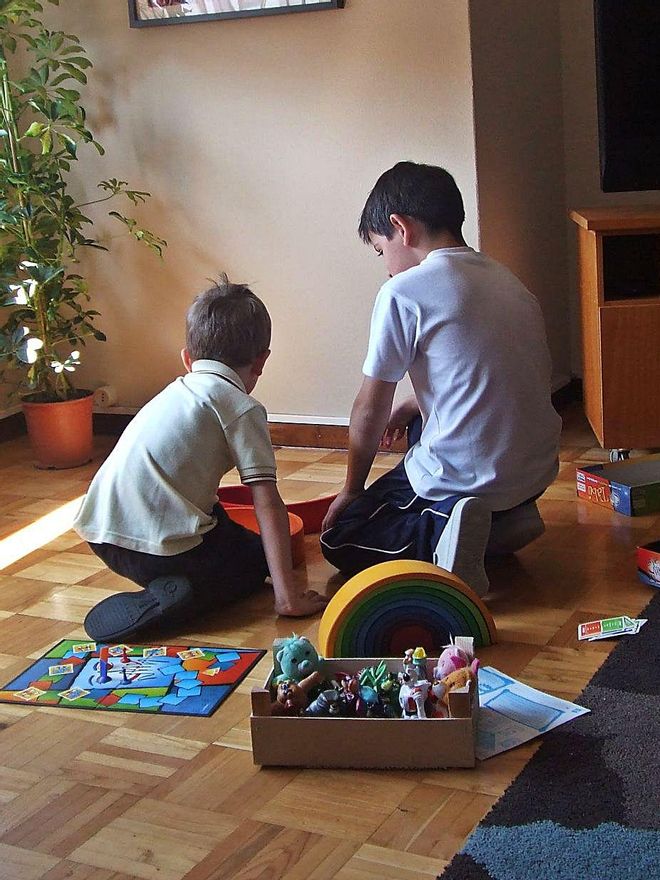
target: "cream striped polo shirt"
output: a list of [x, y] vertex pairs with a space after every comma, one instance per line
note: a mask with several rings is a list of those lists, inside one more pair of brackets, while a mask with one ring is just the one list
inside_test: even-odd
[[235, 466], [243, 483], [276, 479], [276, 465], [268, 428], [266, 409], [248, 394], [240, 378], [233, 370], [218, 361], [199, 360], [192, 363], [192, 372], [176, 379], [141, 409], [129, 424], [90, 485], [73, 525], [83, 539], [92, 543], [107, 543], [160, 556], [170, 556], [186, 551], [201, 543], [202, 535], [214, 527], [217, 522], [212, 512], [220, 479]]

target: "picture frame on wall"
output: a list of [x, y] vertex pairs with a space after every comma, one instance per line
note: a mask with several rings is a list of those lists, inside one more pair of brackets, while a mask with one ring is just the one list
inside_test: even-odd
[[128, 0], [130, 27], [140, 27], [186, 23], [298, 12], [307, 12], [343, 8], [346, 0]]

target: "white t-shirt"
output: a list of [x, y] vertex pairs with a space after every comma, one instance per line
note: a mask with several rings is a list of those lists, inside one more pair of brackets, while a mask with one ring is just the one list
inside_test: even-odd
[[363, 368], [364, 375], [388, 382], [399, 382], [408, 371], [423, 418], [422, 439], [406, 454], [405, 469], [412, 487], [419, 496], [436, 501], [454, 494], [481, 496], [493, 510], [509, 509], [543, 491], [557, 475], [561, 420], [552, 405], [550, 396], [551, 364], [541, 310], [536, 299], [506, 267], [467, 246], [434, 250], [418, 265], [391, 278], [381, 287], [373, 309], [369, 345]]
[[197, 360], [192, 365], [192, 372], [175, 380], [141, 409], [127, 427], [109, 456], [95, 476], [72, 526], [84, 540], [94, 543], [107, 543], [160, 556], [170, 556], [186, 551], [201, 543], [202, 535], [217, 524], [212, 511], [220, 478], [235, 466], [243, 483], [276, 479], [276, 466], [264, 407], [248, 395], [239, 376], [224, 364], [211, 360]]

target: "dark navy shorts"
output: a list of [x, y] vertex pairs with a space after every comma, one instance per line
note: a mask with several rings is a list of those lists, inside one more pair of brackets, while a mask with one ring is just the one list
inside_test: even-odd
[[455, 495], [441, 501], [431, 501], [417, 496], [410, 485], [402, 461], [394, 469], [381, 477], [345, 509], [333, 527], [323, 532], [320, 538], [322, 553], [329, 562], [344, 573], [351, 574], [381, 562], [400, 559], [414, 559], [431, 562], [437, 544], [454, 506], [462, 496]]
[[202, 536], [202, 542], [190, 550], [171, 556], [158, 556], [133, 550], [110, 544], [90, 544], [91, 549], [114, 572], [144, 587], [160, 576], [187, 576], [197, 597], [202, 605], [210, 608], [243, 598], [262, 586], [269, 573], [261, 539], [258, 535], [231, 520], [219, 504], [212, 511], [217, 520], [216, 526]]
[[[454, 495], [441, 501], [431, 501], [417, 496], [410, 484], [402, 460], [394, 469], [381, 477], [344, 510], [333, 527], [323, 532], [320, 538], [322, 553], [329, 562], [345, 574], [351, 574], [381, 562], [400, 559], [413, 559], [432, 562], [436, 546], [454, 506], [464, 496]], [[422, 421], [419, 415], [408, 426], [407, 436], [409, 447], [418, 441], [421, 434]]]
[[[433, 562], [435, 549], [455, 504], [466, 495], [455, 494], [441, 501], [432, 501], [417, 496], [410, 484], [402, 460], [394, 469], [381, 477], [344, 510], [333, 527], [323, 532], [320, 538], [322, 553], [329, 562], [345, 574], [353, 574], [373, 565], [389, 560], [410, 559]], [[422, 422], [419, 415], [408, 426], [408, 447], [413, 445], [420, 439]], [[506, 515], [509, 511], [497, 511], [492, 514], [494, 520]], [[527, 504], [537, 499], [537, 495], [522, 504]]]

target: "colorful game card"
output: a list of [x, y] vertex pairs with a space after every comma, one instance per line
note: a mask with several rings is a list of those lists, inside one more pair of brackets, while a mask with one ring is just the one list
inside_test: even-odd
[[109, 656], [113, 657], [122, 655], [126, 652], [130, 652], [130, 647], [122, 644], [117, 645], [109, 646], [108, 652]]
[[627, 626], [622, 632], [612, 633], [606, 631], [600, 634], [592, 636], [587, 640], [591, 641], [601, 640], [612, 637], [614, 635], [636, 635], [642, 627], [647, 621], [646, 619], [632, 619], [632, 626]]
[[57, 665], [49, 666], [48, 671], [48, 676], [56, 676], [63, 675], [72, 674], [74, 670], [73, 664], [59, 664]]
[[95, 651], [97, 646], [95, 642], [86, 642], [88, 643], [75, 644], [72, 648], [73, 653], [87, 653], [93, 651]]
[[45, 694], [47, 692], [36, 687], [30, 687], [16, 693], [16, 696], [25, 701], [34, 701]]
[[81, 698], [88, 695], [90, 691], [75, 687], [64, 691], [60, 691], [60, 697], [66, 700], [71, 701]]
[[624, 615], [621, 616], [591, 621], [579, 624], [577, 632], [578, 640], [595, 640], [617, 636], [624, 634], [636, 634], [646, 621], [634, 619]]
[[160, 656], [167, 656], [167, 651], [166, 647], [160, 646], [158, 647], [147, 647], [143, 649], [143, 658], [155, 657]]
[[181, 660], [185, 660], [198, 658], [202, 658], [204, 655], [204, 650], [197, 648], [193, 648], [187, 650], [178, 652], [177, 656], [179, 656]]

